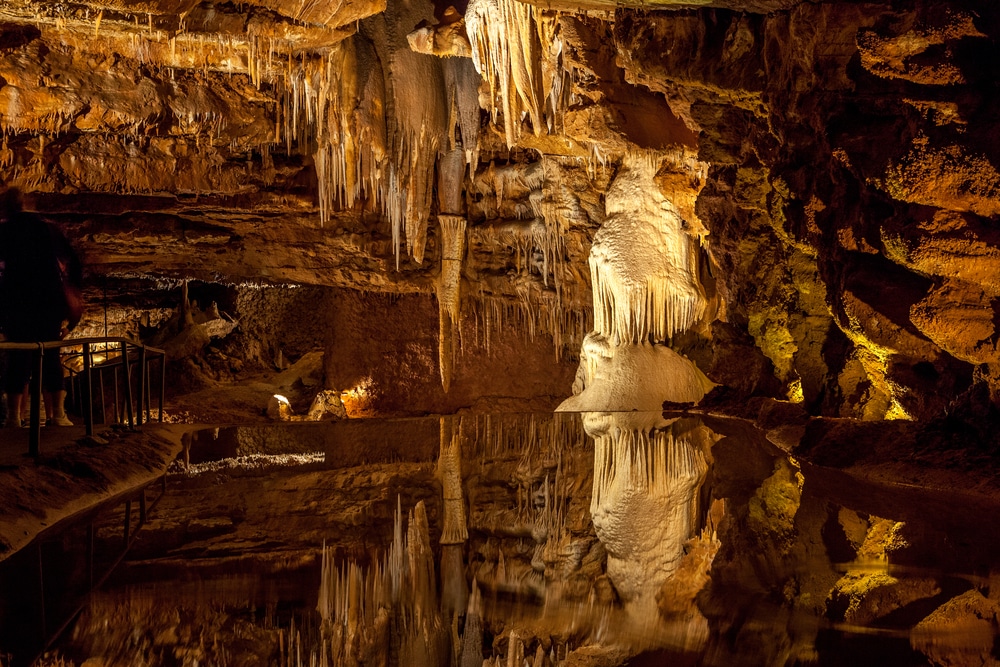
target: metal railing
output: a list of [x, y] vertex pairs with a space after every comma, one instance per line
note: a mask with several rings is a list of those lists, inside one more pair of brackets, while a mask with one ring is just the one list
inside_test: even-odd
[[[72, 399], [83, 414], [87, 436], [94, 434], [94, 379], [96, 374], [99, 381], [102, 423], [109, 424], [105, 393], [105, 372], [113, 372], [114, 412], [114, 423], [127, 423], [131, 429], [143, 424], [143, 410], [147, 422], [152, 420], [149, 364], [158, 360], [160, 366], [158, 400], [158, 421], [163, 422], [166, 360], [165, 351], [122, 337], [93, 337], [34, 343], [0, 342], [0, 351], [27, 351], [36, 353], [33, 363], [34, 372], [29, 386], [30, 404], [28, 455], [36, 457], [40, 454], [42, 373], [44, 356], [47, 352], [61, 354], [62, 348], [81, 348], [65, 355], [64, 359], [81, 358], [82, 370], [70, 368]], [[133, 405], [132, 366], [137, 366], [137, 399]], [[95, 354], [102, 357], [95, 366]], [[8, 419], [20, 416], [10, 415]]]

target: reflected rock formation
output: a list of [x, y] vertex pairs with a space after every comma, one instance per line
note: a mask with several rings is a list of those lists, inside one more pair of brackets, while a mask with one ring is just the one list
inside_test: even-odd
[[711, 462], [711, 447], [717, 437], [697, 419], [664, 420], [631, 413], [589, 413], [583, 416], [586, 430], [595, 440], [594, 480], [591, 511], [595, 532], [607, 551], [607, 575], [617, 591], [631, 626], [630, 630], [648, 638], [651, 644], [663, 643], [678, 648], [693, 649], [707, 639], [708, 624], [692, 604], [698, 588], [691, 590], [686, 603], [690, 610], [688, 623], [666, 627], [658, 605], [660, 598], [679, 599], [667, 590], [674, 587], [689, 591], [693, 579], [705, 583], [717, 545], [711, 529], [706, 537], [716, 548], [689, 550], [701, 562], [693, 563], [701, 578], [688, 566], [681, 581], [671, 581], [680, 572], [688, 544], [700, 536], [702, 509], [701, 494]]

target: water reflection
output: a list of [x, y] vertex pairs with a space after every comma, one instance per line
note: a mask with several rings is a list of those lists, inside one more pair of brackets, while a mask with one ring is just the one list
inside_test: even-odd
[[[711, 445], [719, 438], [698, 419], [666, 419], [638, 413], [590, 413], [582, 416], [585, 429], [594, 440], [594, 480], [591, 511], [595, 532], [607, 552], [606, 570], [632, 626], [633, 644], [640, 635], [645, 639], [643, 648], [666, 643], [685, 649], [698, 649], [707, 637], [707, 623], [694, 604], [694, 597], [706, 578], [719, 543], [712, 527], [706, 527], [699, 500], [711, 463]], [[658, 603], [660, 598], [673, 617], [682, 616], [687, 623], [666, 625]], [[683, 567], [683, 577], [673, 581]]]
[[802, 466], [743, 423], [703, 417], [634, 413], [591, 413], [580, 415], [485, 415], [211, 430], [193, 436], [170, 476], [167, 493], [125, 562], [56, 647], [62, 664], [115, 665], [154, 664], [282, 665], [630, 665], [675, 663], [712, 665], [815, 664], [978, 664], [992, 659], [999, 608], [992, 570], [999, 556], [996, 507], [959, 496], [866, 484], [834, 471]]

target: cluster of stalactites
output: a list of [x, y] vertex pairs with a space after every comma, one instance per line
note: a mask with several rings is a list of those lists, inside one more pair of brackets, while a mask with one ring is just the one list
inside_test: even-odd
[[[481, 242], [493, 247], [506, 245], [515, 249], [517, 270], [537, 271], [542, 277], [544, 287], [548, 287], [551, 279], [559, 297], [560, 285], [559, 279], [561, 258], [565, 255], [565, 236], [562, 232], [560, 209], [551, 201], [545, 187], [544, 160], [527, 164], [513, 164], [499, 167], [492, 163], [473, 180], [472, 187], [482, 198], [479, 207], [488, 218], [501, 219], [489, 224], [480, 225], [471, 230]], [[514, 210], [514, 219], [503, 219], [506, 199], [525, 203], [518, 203]], [[535, 261], [536, 250], [541, 256], [541, 265], [537, 267]]]
[[525, 114], [529, 117], [534, 135], [557, 131], [568, 90], [567, 75], [561, 64], [561, 42], [558, 37], [558, 21], [532, 5], [514, 0], [471, 0], [466, 15], [466, 26], [472, 48], [472, 58], [476, 68], [489, 87], [489, 100], [494, 121], [502, 114], [506, 143], [512, 148], [521, 137], [521, 121]]
[[527, 342], [534, 342], [538, 334], [551, 336], [557, 362], [567, 350], [577, 353], [586, 334], [592, 328], [592, 316], [589, 308], [570, 309], [560, 306], [553, 292], [541, 292], [536, 296], [524, 286], [518, 285], [515, 289], [515, 298], [500, 296], [481, 291], [471, 299], [471, 320], [472, 336], [476, 344], [490, 354], [496, 341], [509, 338], [512, 332], [520, 336]]
[[655, 178], [659, 162], [646, 154], [626, 155], [619, 174], [610, 186], [606, 197], [608, 217], [595, 235], [589, 261], [592, 275], [595, 331], [617, 345], [667, 341], [676, 333], [685, 331], [699, 321], [706, 311], [707, 299], [698, 277], [700, 244], [698, 238], [688, 233], [684, 221], [675, 207], [658, 187]]
[[[314, 145], [321, 221], [324, 225], [334, 211], [354, 207], [360, 200], [373, 200], [390, 222], [397, 266], [401, 247], [405, 241], [407, 254], [419, 263], [423, 262], [432, 201], [434, 170], [439, 153], [447, 145], [445, 91], [439, 77], [417, 69], [410, 73], [417, 81], [407, 81], [407, 73], [402, 71], [387, 83], [375, 49], [362, 38], [346, 40], [323, 55], [298, 60], [286, 76], [275, 139], [284, 143], [290, 152], [293, 146]], [[394, 64], [406, 59], [402, 53], [391, 59]]]
[[[373, 66], [374, 54], [355, 40], [348, 40], [321, 59], [320, 66], [311, 74], [303, 68], [301, 78], [292, 90], [301, 98], [306, 111], [306, 122], [314, 123], [316, 145], [315, 162], [317, 174], [321, 221], [325, 224], [334, 210], [353, 207], [362, 197], [372, 197], [385, 209], [393, 209], [392, 204], [388, 201], [389, 189], [386, 177], [391, 170], [387, 158], [388, 151], [385, 120], [383, 112], [385, 94], [381, 71]], [[292, 120], [292, 133], [296, 125]]]

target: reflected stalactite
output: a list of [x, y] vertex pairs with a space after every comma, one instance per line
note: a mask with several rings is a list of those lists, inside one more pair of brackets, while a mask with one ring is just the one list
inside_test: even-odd
[[478, 585], [473, 581], [471, 594], [468, 601], [468, 605], [466, 610], [465, 625], [461, 648], [461, 667], [481, 667], [483, 660], [483, 654], [482, 650], [483, 636], [482, 602]]
[[438, 475], [442, 485], [443, 497], [443, 526], [440, 543], [445, 545], [462, 544], [468, 539], [468, 533], [464, 495], [462, 490], [460, 434], [454, 431], [455, 419], [450, 417], [440, 417], [441, 438], [438, 465]]
[[324, 549], [318, 607], [322, 621], [320, 644], [312, 648], [308, 664], [346, 666], [365, 664], [391, 664], [394, 650], [400, 664], [430, 667], [447, 663], [449, 629], [442, 621], [437, 601], [435, 570], [425, 507], [421, 501], [409, 513], [404, 538], [402, 510], [397, 507], [393, 542], [387, 555], [365, 569], [352, 561], [340, 566], [336, 564], [332, 549]]
[[[163, 514], [155, 512], [120, 574], [92, 596], [76, 624], [43, 667], [70, 665], [69, 656], [110, 667], [150, 664], [249, 664], [260, 656], [282, 667], [375, 665], [477, 667], [484, 665], [556, 667], [590, 661], [605, 665], [643, 664], [671, 656], [682, 662], [717, 665], [855, 663], [859, 636], [865, 649], [916, 651], [941, 664], [975, 662], [989, 651], [996, 631], [995, 577], [976, 576], [996, 563], [996, 544], [976, 542], [979, 533], [995, 533], [980, 498], [966, 505], [960, 494], [936, 495], [929, 507], [911, 502], [925, 495], [859, 481], [839, 471], [797, 465], [744, 423], [706, 417], [668, 420], [659, 413], [594, 413], [579, 415], [465, 415], [426, 421], [432, 449], [408, 475], [394, 453], [372, 462], [373, 438], [364, 438], [365, 464], [337, 463], [290, 475], [287, 470], [172, 476]], [[315, 590], [315, 542], [292, 547], [287, 533], [297, 529], [304, 514], [322, 524], [325, 537], [316, 615], [301, 605]], [[393, 501], [380, 496], [363, 525], [356, 512], [360, 497], [386, 482], [428, 499], [405, 511], [398, 495], [392, 525], [384, 518]], [[208, 430], [187, 442], [195, 461], [226, 436]], [[262, 497], [233, 518], [221, 499], [250, 491]], [[121, 510], [94, 534], [120, 548]], [[288, 496], [338, 472], [349, 482], [319, 489], [311, 496]], [[47, 542], [74, 554], [73, 570], [84, 571], [76, 539]], [[468, 498], [468, 540], [456, 527], [459, 503]], [[247, 535], [263, 534], [266, 521], [275, 532], [249, 550]], [[963, 548], [942, 554], [942, 536]], [[437, 529], [460, 542], [439, 544]], [[406, 419], [399, 433], [414, 433], [414, 422]], [[388, 541], [384, 555], [365, 550]], [[344, 551], [358, 554], [359, 560], [337, 560]], [[437, 476], [430, 468], [438, 444]], [[37, 597], [34, 579], [25, 583]]]
[[[687, 584], [694, 571], [708, 571], [717, 546], [713, 527], [708, 527], [705, 539], [716, 547], [706, 550], [691, 548], [702, 532], [700, 498], [711, 460], [711, 446], [718, 437], [696, 420], [684, 419], [668, 423], [645, 417], [609, 413], [584, 415], [587, 432], [595, 438], [594, 485], [591, 503], [591, 512], [596, 533], [607, 551], [607, 574], [619, 595], [626, 613], [650, 641], [662, 630], [665, 644], [690, 648], [707, 640], [708, 625], [693, 603], [697, 590]], [[690, 612], [683, 622], [666, 627], [660, 604], [663, 599], [671, 599], [670, 611], [687, 608]], [[685, 559], [700, 559], [689, 564], [683, 579], [673, 582]], [[687, 594], [686, 604], [677, 602]]]

